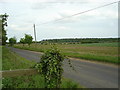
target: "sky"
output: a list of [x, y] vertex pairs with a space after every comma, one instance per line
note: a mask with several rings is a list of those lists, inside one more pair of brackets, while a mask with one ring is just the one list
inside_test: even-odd
[[[6, 13], [9, 15], [8, 20], [7, 34], [8, 38], [14, 37], [15, 36], [19, 42], [20, 38], [23, 38], [25, 34], [29, 34], [33, 36], [34, 38], [34, 33], [33, 24], [37, 25], [36, 26], [37, 40], [38, 41], [45, 39], [51, 39], [70, 38], [114, 38], [118, 37], [118, 3], [117, 3], [101, 8], [82, 14], [74, 16], [75, 17], [66, 18], [66, 17], [70, 16], [74, 14], [78, 13], [103, 5], [113, 2], [117, 1], [119, 0], [0, 0], [0, 14], [2, 14]], [[60, 21], [54, 21], [61, 18], [65, 18], [66, 19], [64, 19]], [[46, 24], [40, 24], [46, 22], [50, 22]]]

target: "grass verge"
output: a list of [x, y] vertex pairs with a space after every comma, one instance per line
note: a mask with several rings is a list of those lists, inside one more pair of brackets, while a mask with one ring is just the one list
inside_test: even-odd
[[28, 60], [26, 60], [26, 59], [19, 56], [13, 52], [12, 52], [7, 48], [3, 47], [2, 50], [2, 60], [3, 58], [2, 63], [2, 70], [8, 70], [12, 69], [10, 70], [19, 69], [24, 69], [32, 67], [32, 66], [36, 63]]
[[103, 56], [91, 54], [85, 54], [71, 53], [64, 53], [64, 55], [68, 55], [66, 56], [77, 58], [89, 60], [91, 61], [92, 59], [92, 61], [95, 60], [93, 61], [106, 62], [116, 64], [120, 63], [120, 60], [119, 62], [118, 57], [108, 56]]

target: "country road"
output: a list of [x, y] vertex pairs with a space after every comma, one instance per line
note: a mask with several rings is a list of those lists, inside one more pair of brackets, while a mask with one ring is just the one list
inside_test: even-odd
[[[67, 60], [64, 60], [64, 67], [63, 65], [64, 69], [64, 77], [69, 78], [75, 81], [88, 88], [118, 88], [118, 67], [113, 65], [106, 64], [96, 63], [86, 61], [78, 60], [74, 59], [76, 60], [71, 59], [72, 64], [75, 68], [76, 71], [74, 71], [70, 68], [68, 63]], [[36, 52], [25, 50], [18, 49], [14, 48], [10, 48], [11, 50], [12, 51], [25, 58], [29, 60], [34, 60], [35, 62], [39, 62], [40, 60], [41, 53], [37, 52]]]

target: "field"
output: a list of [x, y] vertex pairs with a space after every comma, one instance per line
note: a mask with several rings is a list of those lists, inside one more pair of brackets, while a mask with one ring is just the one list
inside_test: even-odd
[[[6, 77], [8, 78], [3, 78], [2, 81], [2, 87], [5, 88], [43, 88], [45, 87], [44, 78], [40, 75], [33, 75], [31, 76], [21, 76], [12, 78]], [[2, 58], [3, 56], [2, 65], [2, 70], [8, 70], [12, 69], [10, 70], [21, 69], [26, 69], [30, 68], [34, 66], [35, 62], [32, 62], [23, 58], [12, 52], [7, 48], [4, 47], [2, 48], [3, 50], [2, 54], [3, 52]], [[82, 86], [81, 86], [77, 83], [67, 79], [63, 78], [62, 81], [61, 88], [82, 88]]]
[[[115, 43], [100, 43], [84, 44], [55, 44], [54, 47], [55, 46], [59, 49], [60, 49], [63, 54], [70, 57], [79, 58], [88, 60], [92, 60], [106, 62], [117, 64], [120, 62], [119, 60], [118, 62], [118, 43], [114, 42]], [[53, 46], [53, 45], [47, 44], [46, 45], [40, 44], [31, 44], [30, 47], [28, 45], [24, 45], [24, 46], [21, 44], [17, 44], [13, 47], [24, 49], [35, 51], [42, 52], [46, 51], [48, 49]]]

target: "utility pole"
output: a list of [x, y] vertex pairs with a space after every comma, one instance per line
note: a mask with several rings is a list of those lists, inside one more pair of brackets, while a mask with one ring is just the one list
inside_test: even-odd
[[35, 42], [36, 44], [36, 33], [35, 24], [33, 24], [34, 30], [34, 32]]

